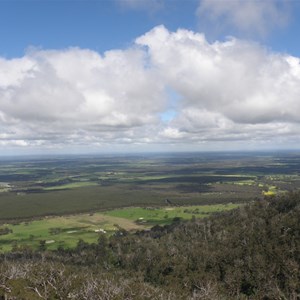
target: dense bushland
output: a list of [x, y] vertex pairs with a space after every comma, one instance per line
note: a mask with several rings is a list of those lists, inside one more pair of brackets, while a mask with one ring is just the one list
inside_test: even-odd
[[54, 299], [266, 299], [300, 299], [300, 193], [294, 193], [286, 196], [261, 200], [234, 210], [214, 215], [205, 219], [194, 219], [188, 222], [183, 222], [177, 219], [170, 225], [162, 227], [156, 226], [149, 231], [130, 234], [122, 229], [109, 239], [101, 233], [97, 244], [89, 245], [80, 240], [76, 249], [70, 250], [59, 249], [55, 252], [42, 251], [34, 252], [29, 249], [17, 249], [1, 257], [0, 272], [0, 299]]

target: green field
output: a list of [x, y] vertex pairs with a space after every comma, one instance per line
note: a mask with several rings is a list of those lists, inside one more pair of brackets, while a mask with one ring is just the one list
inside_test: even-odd
[[109, 211], [102, 213], [105, 215], [114, 217], [123, 218], [134, 221], [139, 224], [152, 226], [157, 224], [162, 225], [171, 223], [174, 218], [190, 219], [193, 216], [200, 218], [208, 216], [209, 214], [237, 208], [240, 205], [230, 203], [228, 204], [193, 206], [172, 207], [156, 208], [149, 207], [145, 208], [134, 208], [118, 209]]
[[42, 190], [46, 191], [61, 190], [62, 190], [78, 188], [82, 187], [91, 186], [97, 186], [97, 183], [93, 182], [86, 182], [82, 181], [84, 182], [75, 182], [62, 185], [49, 187], [46, 187]]
[[4, 235], [0, 235], [0, 251], [9, 251], [15, 246], [23, 247], [28, 246], [34, 249], [38, 249], [43, 241], [47, 249], [52, 250], [56, 249], [60, 246], [65, 248], [70, 247], [75, 247], [79, 239], [89, 243], [96, 242], [100, 232], [110, 235], [121, 228], [129, 231], [146, 229], [158, 224], [163, 225], [170, 224], [176, 216], [186, 220], [190, 219], [194, 216], [200, 218], [208, 216], [209, 214], [236, 208], [239, 205], [231, 204], [225, 205], [215, 205], [197, 206], [175, 207], [151, 208], [140, 208], [138, 207], [112, 210], [101, 213], [70, 215], [71, 216], [49, 217], [34, 221], [11, 224], [3, 224], [0, 228], [8, 230], [12, 232]]
[[56, 249], [60, 246], [65, 247], [75, 247], [79, 239], [82, 239], [87, 242], [96, 242], [99, 234], [97, 233], [103, 231], [108, 234], [110, 234], [117, 230], [117, 225], [125, 228], [128, 230], [135, 230], [140, 228], [136, 223], [127, 220], [115, 217], [111, 217], [96, 213], [94, 214], [83, 214], [70, 216], [66, 216], [45, 218], [29, 222], [23, 222], [15, 224], [3, 224], [0, 228], [7, 228], [13, 232], [5, 235], [0, 235], [0, 243], [2, 251], [6, 251], [11, 250], [14, 245], [23, 246], [29, 246], [35, 249], [39, 248], [41, 240], [45, 242], [48, 249]]

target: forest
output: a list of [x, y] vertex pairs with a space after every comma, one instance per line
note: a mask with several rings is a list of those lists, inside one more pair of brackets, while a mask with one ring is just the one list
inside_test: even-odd
[[232, 210], [216, 213], [201, 219], [193, 218], [187, 222], [175, 217], [172, 223], [164, 226], [157, 225], [148, 230], [142, 230], [131, 233], [121, 228], [112, 235], [108, 236], [100, 232], [97, 242], [92, 244], [79, 240], [76, 247], [67, 249], [61, 248], [54, 251], [48, 251], [42, 242], [38, 250], [33, 250], [29, 247], [16, 247], [10, 252], [0, 254], [0, 299], [18, 300], [53, 299], [207, 299], [300, 299], [300, 274], [299, 270], [300, 256], [300, 192], [265, 197]]

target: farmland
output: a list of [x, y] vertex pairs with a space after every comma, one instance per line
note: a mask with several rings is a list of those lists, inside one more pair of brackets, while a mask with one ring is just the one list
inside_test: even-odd
[[116, 231], [120, 229], [128, 231], [144, 230], [148, 229], [154, 225], [164, 225], [172, 223], [173, 219], [177, 217], [186, 220], [190, 219], [194, 217], [202, 218], [214, 213], [239, 207], [238, 205], [230, 204], [220, 205], [193, 206], [181, 207], [141, 208], [136, 207], [113, 210], [106, 211], [102, 213], [96, 212], [97, 213], [81, 214], [44, 218], [39, 220], [25, 221], [19, 223], [9, 224], [3, 224], [0, 229], [6, 229], [8, 234], [0, 235], [0, 251], [8, 251], [17, 246], [21, 247], [28, 246], [34, 249], [38, 249], [44, 242], [46, 249], [53, 250], [62, 247], [64, 248], [75, 247], [79, 239], [89, 243], [96, 243], [100, 233], [111, 235]]
[[291, 152], [281, 153], [196, 153], [120, 155], [37, 157], [2, 158], [0, 162], [0, 214], [1, 228], [6, 234], [0, 235], [0, 247], [5, 250], [11, 249], [13, 245], [29, 245], [35, 248], [39, 247], [41, 241], [47, 242], [47, 249], [54, 249], [58, 247], [73, 247], [80, 238], [90, 243], [98, 239], [95, 230], [103, 230], [110, 235], [121, 227], [127, 230], [145, 229], [157, 224], [161, 225], [168, 224], [175, 218], [189, 219], [193, 217], [204, 217], [212, 213], [234, 208], [249, 201], [300, 189], [300, 154]]

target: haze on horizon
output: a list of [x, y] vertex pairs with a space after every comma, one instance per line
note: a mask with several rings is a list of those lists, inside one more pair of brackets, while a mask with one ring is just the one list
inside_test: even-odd
[[173, 151], [300, 149], [300, 46], [297, 37], [300, 27], [300, 5], [297, 1], [279, 0], [254, 1], [250, 0], [192, 0], [188, 1], [172, 0], [47, 1], [1, 1], [0, 6], [0, 155], [68, 153], [87, 153]]

